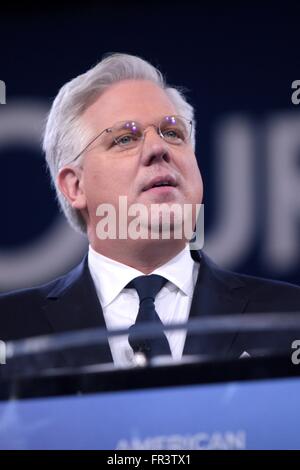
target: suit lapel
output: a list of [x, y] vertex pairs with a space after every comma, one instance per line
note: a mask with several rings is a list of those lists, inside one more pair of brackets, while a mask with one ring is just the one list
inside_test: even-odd
[[[54, 287], [48, 292], [44, 308], [44, 312], [55, 333], [80, 330], [90, 328], [106, 328], [102, 307], [100, 303], [90, 274], [86, 257], [79, 266], [78, 266], [66, 276], [60, 279]], [[81, 357], [80, 363], [84, 364], [89, 362], [89, 357], [91, 356], [92, 361], [103, 362], [111, 362], [112, 358], [108, 341], [104, 345], [85, 348], [84, 352], [79, 351], [75, 361], [78, 365], [78, 358]], [[76, 355], [73, 349], [72, 353], [64, 352], [65, 359], [67, 359], [68, 364], [73, 363]]]
[[[103, 312], [90, 274], [86, 257], [81, 264], [55, 284], [47, 294], [44, 312], [55, 333], [80, 330], [87, 328], [106, 328]], [[245, 310], [248, 299], [243, 293], [244, 283], [232, 274], [230, 276], [213, 264], [205, 254], [201, 252], [192, 251], [191, 254], [195, 261], [200, 262], [200, 268], [194, 291], [189, 318], [241, 313]], [[184, 348], [184, 354], [213, 355], [224, 356], [228, 352], [237, 332], [220, 335], [202, 335], [198, 336], [188, 333]], [[103, 346], [86, 348], [84, 352], [64, 351], [63, 356], [68, 365], [89, 363], [89, 358], [91, 354], [91, 362], [108, 362], [113, 361], [108, 341]]]
[[[213, 264], [206, 255], [200, 252], [192, 251], [191, 254], [194, 260], [200, 262], [199, 272], [193, 296], [189, 318], [191, 319], [230, 314], [241, 313], [245, 310], [248, 299], [243, 293], [244, 284], [236, 277], [232, 274], [230, 277], [223, 271]], [[184, 354], [214, 355], [223, 356], [228, 352], [237, 332], [234, 331], [229, 333], [217, 334], [194, 335], [190, 332], [187, 336], [184, 349]]]

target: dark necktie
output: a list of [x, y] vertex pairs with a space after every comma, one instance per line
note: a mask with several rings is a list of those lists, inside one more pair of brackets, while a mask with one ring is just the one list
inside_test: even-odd
[[[160, 355], [171, 355], [170, 347], [167, 339], [163, 331], [163, 324], [158, 315], [155, 309], [155, 297], [167, 281], [164, 277], [153, 274], [154, 275], [140, 276], [132, 280], [126, 287], [130, 287], [135, 288], [138, 294], [140, 302], [138, 314], [136, 319], [136, 323], [129, 328], [129, 334], [128, 341], [134, 352], [141, 352], [149, 359], [152, 357]], [[137, 338], [135, 332], [137, 326], [142, 324], [144, 322], [152, 322], [156, 325], [161, 325], [161, 332], [157, 335], [156, 333], [155, 337], [146, 339]]]

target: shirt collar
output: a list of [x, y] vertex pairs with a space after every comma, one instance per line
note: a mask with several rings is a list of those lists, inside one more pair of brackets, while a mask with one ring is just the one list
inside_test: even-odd
[[163, 265], [153, 271], [153, 274], [158, 274], [165, 277], [167, 279], [178, 288], [186, 295], [190, 295], [193, 290], [193, 283], [192, 279], [193, 271], [193, 267], [195, 263], [191, 256], [188, 243], [184, 249], [180, 252], [173, 258]]
[[[97, 252], [89, 245], [88, 263], [92, 278], [102, 307], [105, 307], [115, 299], [129, 282], [133, 279], [144, 274], [138, 270], [127, 265], [120, 263]], [[195, 263], [190, 254], [188, 243], [183, 250], [165, 264], [154, 270], [151, 274], [157, 274], [163, 276], [186, 295], [191, 295], [193, 291], [193, 281], [192, 283], [193, 268]]]

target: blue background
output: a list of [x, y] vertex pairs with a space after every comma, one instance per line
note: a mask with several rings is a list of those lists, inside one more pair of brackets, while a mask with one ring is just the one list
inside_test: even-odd
[[[42, 122], [59, 88], [67, 81], [91, 67], [107, 52], [124, 52], [142, 56], [161, 69], [170, 84], [187, 87], [188, 99], [196, 108], [197, 132], [197, 156], [205, 187], [206, 249], [215, 260], [226, 267], [239, 271], [300, 283], [299, 235], [300, 195], [293, 200], [300, 174], [300, 160], [294, 160], [289, 172], [283, 173], [278, 183], [274, 170], [274, 149], [280, 132], [272, 125], [275, 118], [282, 115], [281, 128], [293, 129], [293, 135], [300, 134], [300, 109], [291, 102], [291, 83], [300, 78], [299, 27], [300, 9], [294, 4], [261, 6], [257, 4], [213, 3], [197, 5], [188, 0], [183, 2], [122, 2], [51, 6], [39, 10], [32, 7], [2, 7], [0, 35], [1, 53], [0, 79], [5, 81], [7, 90], [6, 104], [0, 106], [0, 132], [12, 112], [8, 131], [0, 135], [1, 182], [0, 188], [1, 214], [0, 237], [0, 291], [37, 284], [64, 272], [80, 260], [86, 248], [85, 240], [75, 234], [68, 244], [68, 232], [57, 261], [51, 254], [61, 237], [51, 235], [60, 217], [53, 190], [50, 185], [38, 139], [26, 141], [24, 134], [41, 136]], [[291, 224], [291, 233], [278, 234], [271, 253], [269, 235], [275, 233], [269, 214], [279, 205], [270, 188], [276, 185], [280, 190], [279, 201], [291, 199], [274, 218], [285, 226]], [[243, 163], [230, 166], [226, 150], [232, 121], [233, 142], [249, 138], [252, 149], [246, 161], [243, 145], [234, 150], [236, 160]], [[252, 214], [244, 205], [235, 206], [228, 202], [231, 190], [233, 201], [243, 201], [242, 194], [248, 194], [255, 208]], [[241, 232], [237, 242], [225, 243], [226, 220], [233, 234]], [[247, 171], [247, 164], [252, 168], [246, 188], [241, 173]], [[283, 235], [288, 251], [279, 243]], [[25, 117], [17, 125], [17, 117], [23, 113]], [[222, 211], [225, 215], [225, 224], [220, 224]], [[48, 244], [43, 241], [48, 234], [51, 238]], [[38, 108], [34, 119], [30, 111]], [[296, 150], [300, 158], [300, 140]], [[290, 208], [290, 216], [284, 208]], [[12, 138], [6, 138], [11, 131]], [[281, 157], [288, 156], [288, 150]]]

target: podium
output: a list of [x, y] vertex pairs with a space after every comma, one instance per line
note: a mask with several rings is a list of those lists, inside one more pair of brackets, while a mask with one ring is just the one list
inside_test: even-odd
[[[256, 449], [299, 449], [298, 424], [300, 417], [299, 401], [300, 391], [300, 366], [291, 360], [293, 350], [291, 346], [289, 351], [260, 349], [255, 356], [233, 357], [208, 356], [199, 355], [184, 357], [181, 362], [159, 361], [153, 364], [137, 365], [127, 368], [117, 369], [114, 364], [100, 363], [68, 367], [55, 367], [47, 359], [51, 352], [59, 352], [74, 345], [82, 347], [86, 342], [93, 343], [99, 338], [105, 342], [107, 331], [84, 331], [43, 338], [35, 338], [8, 344], [7, 349], [8, 356], [7, 364], [0, 367], [0, 449], [103, 449], [136, 450], [153, 449], [157, 450]], [[278, 337], [283, 329], [288, 329], [295, 337], [299, 322], [299, 315], [285, 316], [285, 325], [280, 317], [264, 315], [253, 320], [252, 325], [244, 326], [255, 336], [257, 326], [272, 330]], [[199, 340], [209, 332], [220, 335], [225, 323], [222, 317], [222, 329], [217, 319], [208, 325], [200, 322], [186, 326], [199, 334]]]

